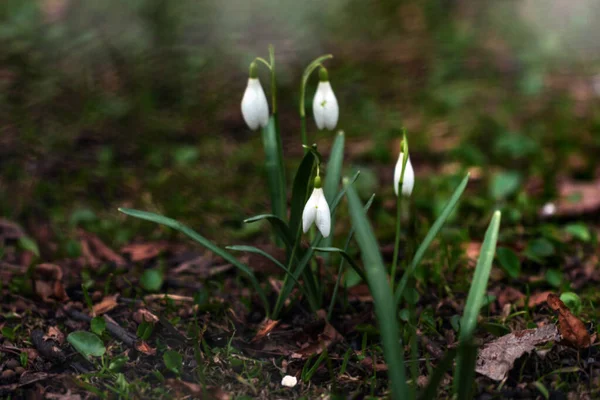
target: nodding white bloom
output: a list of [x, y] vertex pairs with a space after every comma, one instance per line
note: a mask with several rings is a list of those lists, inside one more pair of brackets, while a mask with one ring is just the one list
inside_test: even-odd
[[320, 81], [313, 101], [313, 114], [316, 124], [319, 129], [323, 129], [334, 130], [337, 124], [339, 115], [339, 107], [334, 93], [329, 82], [327, 70], [322, 66], [319, 72]]
[[314, 189], [304, 208], [302, 217], [303, 231], [306, 233], [312, 224], [314, 222], [320, 232], [324, 238], [329, 237], [331, 226], [331, 221], [330, 210], [323, 191], [321, 187], [321, 179], [318, 175], [314, 181]]
[[296, 386], [297, 382], [297, 378], [294, 376], [293, 376], [288, 375], [284, 376], [281, 382], [282, 387], [283, 386], [292, 388]]
[[250, 76], [248, 80], [248, 84], [243, 97], [241, 105], [241, 109], [243, 117], [246, 123], [251, 130], [255, 130], [260, 127], [264, 127], [268, 124], [269, 114], [269, 109], [266, 96], [257, 75], [257, 68], [254, 62], [250, 66]]
[[[410, 196], [413, 190], [415, 177], [413, 168], [409, 156], [405, 167], [403, 183], [402, 184], [402, 195], [406, 196]], [[394, 191], [398, 197], [398, 188], [401, 176], [404, 153], [401, 151], [399, 155], [398, 160], [395, 167], [394, 178]]]

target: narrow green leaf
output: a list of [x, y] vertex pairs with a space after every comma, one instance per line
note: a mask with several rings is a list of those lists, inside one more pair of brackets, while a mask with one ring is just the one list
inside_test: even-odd
[[288, 226], [284, 220], [277, 216], [273, 214], [263, 214], [248, 218], [243, 221], [246, 223], [250, 223], [259, 221], [263, 220], [267, 220], [271, 225], [280, 239], [282, 240], [286, 247], [286, 248], [290, 249], [293, 245], [294, 239], [292, 234], [290, 231]]
[[86, 358], [88, 358], [91, 356], [95, 356], [99, 357], [105, 354], [106, 349], [101, 339], [95, 334], [91, 332], [83, 331], [78, 331], [68, 334], [67, 340], [76, 350]]
[[[268, 259], [280, 268], [293, 279], [295, 280], [292, 272], [284, 265], [282, 263], [266, 252], [258, 248], [253, 246], [243, 245], [235, 245], [231, 246], [227, 246], [226, 249], [235, 251], [239, 251], [252, 253], [260, 255]], [[298, 280], [295, 282], [299, 284]]]
[[301, 227], [301, 220], [304, 207], [309, 195], [309, 189], [312, 183], [311, 180], [313, 169], [315, 165], [315, 157], [313, 152], [307, 152], [303, 158], [300, 165], [297, 170], [293, 184], [289, 225], [289, 230], [295, 238]]
[[349, 184], [345, 183], [350, 214], [356, 233], [356, 240], [359, 245], [370, 291], [374, 301], [375, 310], [382, 337], [382, 345], [385, 359], [388, 366], [388, 373], [393, 399], [406, 399], [411, 394], [406, 383], [403, 351], [399, 341], [399, 329], [396, 314], [396, 308], [393, 298], [392, 291], [388, 282], [386, 268], [383, 262], [379, 247], [372, 228], [356, 190]]
[[[345, 259], [346, 258], [342, 257], [339, 265], [337, 277], [332, 296], [330, 304], [328, 311], [328, 315], [327, 319], [331, 321], [331, 318], [335, 301], [341, 280], [344, 270]], [[344, 247], [344, 252], [348, 253], [347, 252], [355, 231], [353, 226], [349, 231]], [[365, 213], [370, 209], [375, 197], [374, 193], [367, 202], [364, 207]], [[346, 282], [348, 281], [346, 278]]]
[[270, 315], [270, 306], [263, 290], [251, 269], [229, 253], [201, 235], [185, 225], [173, 219], [157, 214], [149, 212], [125, 208], [119, 208], [119, 211], [127, 215], [146, 220], [170, 227], [183, 233], [207, 249], [220, 256], [228, 262], [232, 264], [247, 276], [263, 303], [267, 315]]
[[[341, 177], [344, 155], [345, 136], [343, 131], [339, 131], [334, 141], [327, 165], [324, 187], [324, 194], [328, 203], [332, 202], [337, 192], [338, 192], [341, 181]], [[330, 247], [333, 242], [333, 228], [332, 233], [329, 237], [323, 239], [323, 247]], [[329, 254], [325, 254], [324, 260], [327, 265], [330, 258]], [[331, 220], [331, 226], [335, 227], [335, 216], [332, 215]]]
[[492, 265], [494, 258], [501, 217], [500, 211], [496, 211], [493, 216], [486, 232], [470, 288], [460, 325], [459, 344], [459, 349], [454, 379], [454, 388], [459, 400], [471, 398], [471, 392], [477, 351], [472, 342], [477, 322], [477, 317], [483, 304]]
[[267, 126], [262, 131], [263, 144], [265, 153], [265, 165], [267, 172], [268, 183], [271, 202], [272, 213], [283, 220], [286, 216], [286, 190], [285, 167], [283, 163], [282, 151], [280, 143], [277, 119], [272, 115]]
[[347, 252], [341, 249], [334, 247], [316, 247], [312, 250], [319, 252], [332, 253], [338, 253], [347, 261], [360, 277], [364, 281], [366, 282], [366, 277], [364, 273], [361, 269]]
[[442, 211], [442, 212], [431, 227], [422, 243], [417, 250], [407, 271], [403, 274], [402, 278], [395, 291], [395, 299], [397, 305], [400, 301], [404, 290], [409, 279], [414, 273], [416, 269], [419, 265], [427, 250], [454, 209], [466, 187], [469, 179], [469, 174], [467, 174], [461, 182]]

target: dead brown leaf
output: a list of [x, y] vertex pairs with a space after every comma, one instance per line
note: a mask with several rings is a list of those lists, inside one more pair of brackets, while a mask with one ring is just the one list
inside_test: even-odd
[[150, 260], [155, 258], [162, 253], [166, 251], [169, 247], [168, 242], [151, 242], [147, 243], [133, 243], [125, 246], [121, 249], [121, 253], [126, 255], [133, 263], [140, 262]]
[[53, 340], [57, 342], [58, 344], [62, 346], [63, 342], [64, 344], [65, 337], [64, 335], [57, 326], [51, 326], [50, 328], [49, 326], [47, 333], [43, 336], [43, 340], [45, 341], [49, 340]]
[[600, 178], [592, 182], [575, 182], [567, 180], [559, 183], [559, 198], [556, 204], [554, 215], [561, 216], [577, 216], [594, 212], [600, 210]]
[[510, 304], [515, 304], [516, 302], [525, 298], [525, 295], [520, 291], [510, 286], [497, 290], [495, 293], [500, 308], [504, 308], [505, 305]]
[[513, 366], [515, 361], [523, 355], [534, 350], [536, 345], [558, 340], [559, 337], [557, 328], [553, 323], [539, 328], [517, 331], [503, 336], [495, 340], [484, 345], [478, 355], [476, 367], [475, 371], [497, 381], [505, 379], [508, 373]]
[[277, 320], [265, 319], [261, 324], [258, 331], [255, 336], [251, 341], [252, 342], [256, 342], [262, 339], [267, 335], [279, 324], [279, 320]]
[[369, 369], [369, 370], [378, 372], [387, 371], [388, 369], [387, 365], [384, 363], [376, 362], [375, 363], [371, 357], [367, 356], [361, 360], [361, 364]]
[[93, 305], [92, 312], [93, 317], [104, 314], [112, 310], [118, 306], [117, 300], [120, 294], [116, 294], [104, 297], [100, 303]]
[[[532, 308], [540, 305], [545, 303], [547, 299], [548, 295], [552, 293], [551, 291], [542, 291], [544, 292], [540, 292], [532, 294], [529, 298], [528, 303], [528, 307]], [[521, 307], [525, 305], [524, 304], [525, 298], [521, 298], [517, 304]]]
[[299, 358], [303, 359], [311, 356], [320, 354], [335, 342], [343, 340], [343, 338], [332, 325], [326, 322], [323, 332], [318, 335], [317, 343], [310, 344], [298, 350], [291, 354], [291, 358]]
[[142, 353], [148, 355], [155, 355], [156, 353], [156, 349], [151, 347], [150, 346], [147, 342], [143, 341], [142, 341], [135, 344], [135, 348]]
[[62, 280], [63, 276], [62, 270], [59, 265], [44, 263], [36, 266], [33, 275], [33, 284], [35, 293], [45, 302], [64, 301], [68, 299]]
[[125, 259], [112, 250], [95, 235], [84, 231], [80, 229], [78, 232], [81, 248], [82, 255], [88, 264], [93, 267], [97, 267], [104, 263], [112, 263], [117, 266], [122, 266], [126, 265]]
[[556, 294], [550, 293], [547, 298], [547, 304], [555, 311], [559, 312], [559, 327], [560, 333], [563, 339], [561, 343], [566, 344], [579, 349], [584, 348], [588, 348], [591, 344], [591, 338], [583, 322], [572, 314], [568, 308], [560, 299]]
[[177, 379], [170, 378], [166, 380], [166, 384], [178, 394], [175, 398], [182, 398], [184, 393], [188, 395], [197, 396], [200, 398], [205, 398], [217, 400], [230, 400], [231, 396], [218, 387], [204, 387], [198, 384]]
[[134, 313], [133, 318], [138, 324], [144, 322], [152, 323], [156, 323], [159, 322], [159, 318], [148, 310], [146, 309], [139, 309]]

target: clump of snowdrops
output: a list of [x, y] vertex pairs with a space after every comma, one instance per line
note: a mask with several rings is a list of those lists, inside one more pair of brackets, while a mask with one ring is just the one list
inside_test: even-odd
[[[313, 312], [326, 307], [331, 318], [341, 280], [347, 265], [369, 285], [381, 334], [381, 343], [387, 364], [392, 399], [415, 398], [419, 356], [416, 332], [410, 327], [410, 380], [407, 381], [405, 359], [399, 332], [398, 306], [406, 300], [406, 288], [413, 283], [412, 278], [426, 252], [459, 200], [468, 182], [468, 174], [461, 182], [413, 255], [402, 260], [403, 272], [401, 279], [396, 280], [401, 230], [402, 205], [409, 202], [415, 185], [415, 176], [409, 153], [408, 139], [403, 131], [402, 144], [394, 171], [393, 187], [397, 197], [396, 234], [392, 266], [385, 266], [375, 234], [366, 214], [373, 198], [363, 205], [353, 185], [360, 175], [341, 178], [345, 140], [343, 130], [331, 135], [332, 145], [329, 157], [325, 162], [316, 145], [309, 145], [305, 106], [305, 92], [313, 73], [318, 69], [318, 82], [312, 105], [312, 114], [317, 130], [335, 131], [339, 120], [339, 106], [324, 63], [333, 57], [329, 55], [320, 56], [305, 67], [300, 86], [299, 116], [301, 123], [300, 144], [304, 149], [304, 156], [294, 175], [291, 187], [291, 202], [287, 202], [288, 189], [278, 118], [275, 53], [271, 45], [268, 60], [258, 57], [250, 64], [248, 81], [241, 102], [241, 113], [250, 130], [261, 130], [271, 207], [270, 212], [247, 218], [246, 224], [266, 220], [273, 229], [276, 242], [286, 250], [285, 264], [261, 249], [248, 245], [236, 245], [222, 248], [192, 229], [173, 219], [153, 213], [123, 208], [118, 210], [128, 215], [165, 225], [180, 231], [233, 265], [248, 278], [264, 308], [265, 318], [276, 319], [293, 308], [297, 302], [306, 302]], [[501, 213], [495, 212], [486, 234], [461, 323], [458, 351], [450, 350], [440, 362], [421, 398], [435, 398], [437, 386], [456, 355], [454, 388], [458, 399], [469, 399], [474, 373], [476, 348], [473, 344], [473, 335], [479, 310], [482, 304], [495, 250]], [[263, 255], [282, 270], [283, 284], [274, 304], [269, 303], [266, 291], [269, 285], [258, 280], [251, 267], [240, 261], [232, 252], [247, 252]], [[334, 247], [333, 229], [336, 210], [343, 198], [347, 199], [352, 227], [346, 236], [343, 248]], [[319, 264], [314, 262], [316, 253], [326, 253], [328, 263], [323, 266], [330, 275], [338, 275], [332, 292], [320, 278]], [[259, 67], [264, 67], [269, 77], [271, 106], [261, 83]], [[362, 264], [349, 255], [348, 250], [355, 243], [361, 249]], [[335, 253], [339, 255], [339, 266], [335, 269], [331, 262]], [[307, 248], [300, 245], [304, 234], [311, 244]]]

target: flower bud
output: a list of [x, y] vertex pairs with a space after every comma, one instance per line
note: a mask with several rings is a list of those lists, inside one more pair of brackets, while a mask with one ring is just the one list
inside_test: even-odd
[[306, 233], [310, 227], [314, 222], [320, 232], [324, 238], [329, 236], [331, 228], [331, 219], [330, 210], [321, 185], [321, 179], [318, 175], [314, 181], [314, 189], [304, 208], [302, 217], [303, 231]]
[[313, 102], [313, 114], [316, 124], [319, 129], [323, 129], [334, 130], [337, 124], [339, 115], [339, 107], [336, 98], [329, 81], [327, 70], [322, 66], [319, 71], [319, 76], [320, 80], [315, 95]]
[[[413, 190], [415, 177], [413, 168], [409, 156], [405, 168], [401, 191], [403, 196], [410, 196]], [[394, 191], [398, 197], [398, 187], [400, 183], [401, 176], [402, 170], [402, 166], [404, 158], [404, 153], [401, 151], [399, 154], [398, 160], [395, 167], [394, 176]]]
[[249, 77], [247, 87], [244, 94], [241, 105], [241, 109], [244, 120], [250, 129], [253, 130], [267, 126], [269, 117], [269, 109], [266, 96], [258, 78], [256, 62], [251, 62], [249, 70]]

